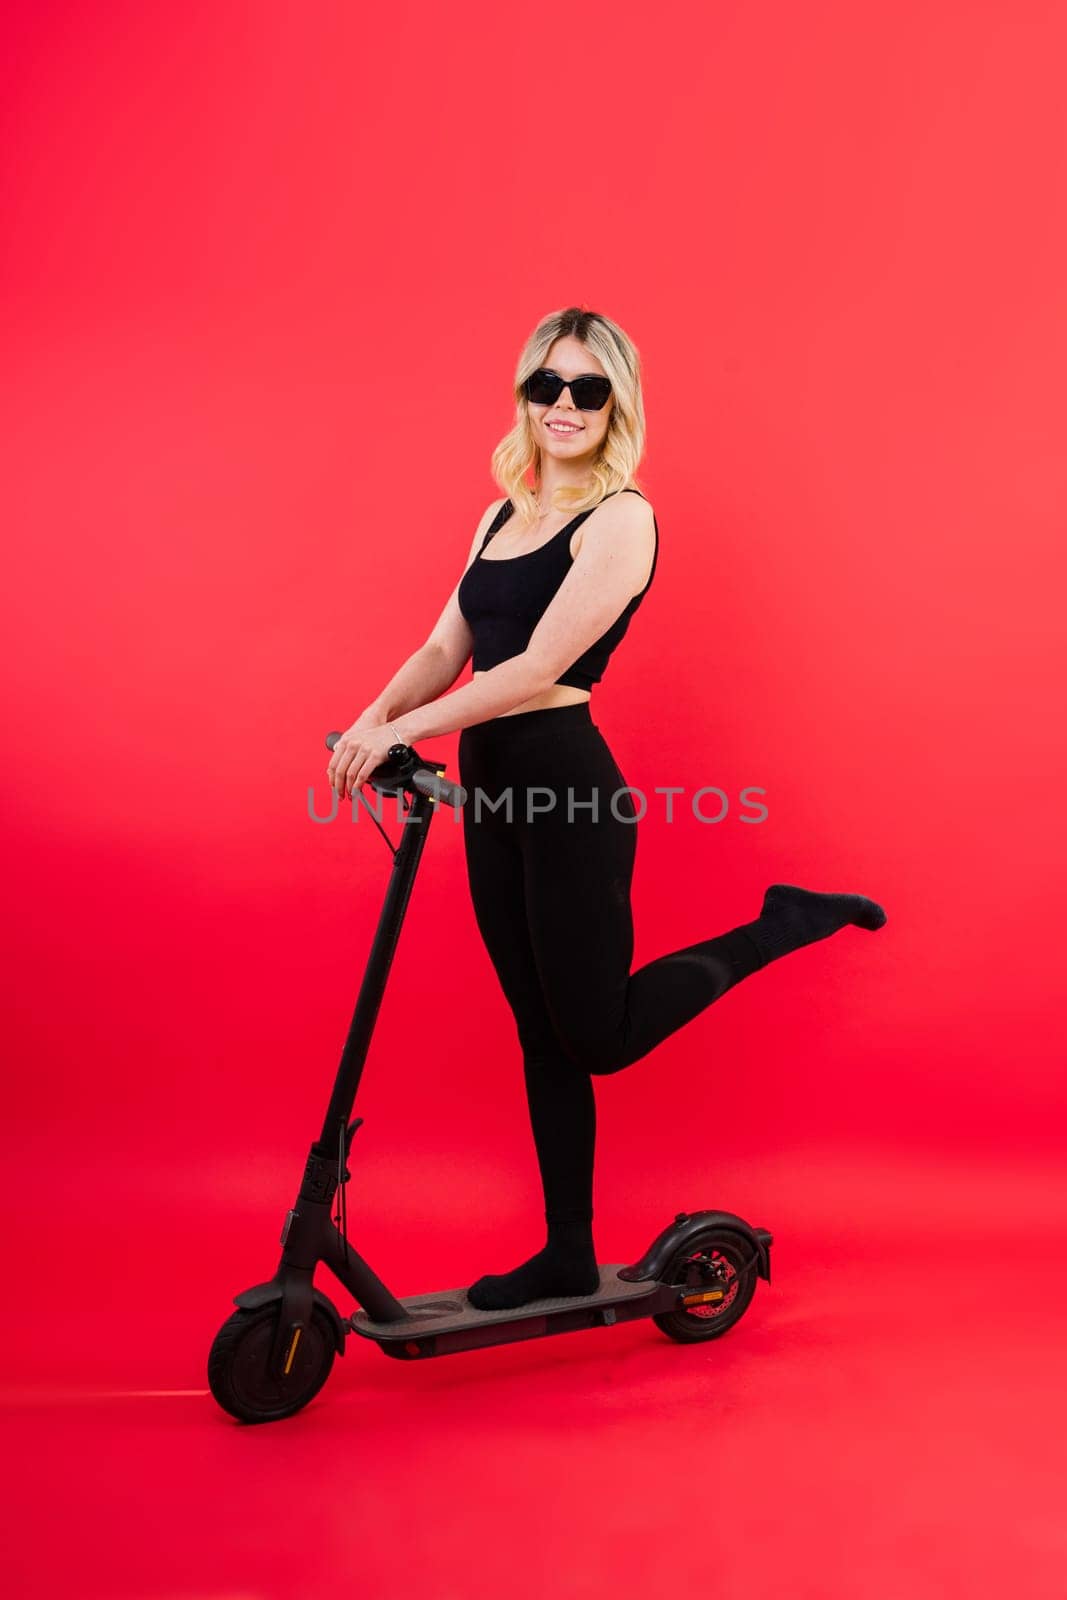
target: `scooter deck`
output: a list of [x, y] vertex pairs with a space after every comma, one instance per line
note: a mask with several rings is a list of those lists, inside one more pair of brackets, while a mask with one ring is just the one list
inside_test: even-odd
[[654, 1295], [661, 1285], [657, 1279], [627, 1282], [616, 1276], [623, 1263], [599, 1266], [600, 1288], [592, 1294], [563, 1297], [554, 1297], [525, 1302], [521, 1306], [499, 1310], [483, 1310], [470, 1304], [465, 1288], [398, 1298], [410, 1315], [409, 1319], [391, 1322], [375, 1322], [362, 1309], [351, 1316], [349, 1323], [352, 1331], [376, 1340], [409, 1340], [430, 1334], [440, 1334], [503, 1322], [514, 1322], [577, 1308], [598, 1307]]

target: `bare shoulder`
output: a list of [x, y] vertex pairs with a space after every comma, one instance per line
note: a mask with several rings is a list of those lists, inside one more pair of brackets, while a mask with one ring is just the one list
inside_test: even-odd
[[643, 492], [634, 490], [634, 492], [623, 492], [614, 497], [617, 501], [621, 501], [638, 520], [643, 519], [643, 525], [650, 526], [655, 522], [655, 514], [651, 502]]
[[479, 520], [470, 542], [466, 565], [470, 565], [479, 551], [485, 535], [494, 519], [505, 503], [506, 497], [500, 497], [489, 504]]
[[589, 544], [617, 545], [622, 542], [638, 551], [650, 551], [655, 538], [656, 524], [652, 504], [640, 493], [620, 492], [607, 497], [597, 505], [578, 531]]
[[479, 531], [485, 531], [506, 502], [507, 497], [500, 497], [490, 503], [483, 514], [479, 527]]
[[498, 498], [491, 502], [484, 512], [478, 526], [477, 536], [480, 540], [505, 504], [508, 497], [504, 496]]
[[656, 520], [651, 502], [641, 493], [621, 491], [605, 497], [594, 510], [597, 514], [588, 521], [615, 528], [652, 529]]
[[576, 536], [583, 540], [572, 552], [576, 560], [582, 548], [587, 549], [587, 558], [599, 564], [616, 566], [621, 562], [634, 580], [634, 591], [642, 587], [650, 574], [656, 548], [657, 531], [653, 507], [641, 494], [620, 492], [603, 500], [580, 526]]

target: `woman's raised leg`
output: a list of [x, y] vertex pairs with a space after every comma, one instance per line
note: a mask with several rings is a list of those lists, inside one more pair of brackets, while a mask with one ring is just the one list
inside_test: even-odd
[[[760, 919], [664, 955], [631, 972], [633, 937], [630, 891], [636, 846], [635, 809], [621, 773], [595, 724], [580, 737], [567, 739], [564, 753], [576, 804], [571, 815], [565, 802], [534, 818], [526, 831], [524, 846], [526, 910], [534, 956], [547, 1010], [555, 1032], [571, 1060], [592, 1074], [612, 1074], [636, 1062], [745, 978], [782, 955], [832, 933], [849, 922], [873, 928], [885, 921], [883, 909], [861, 895], [822, 895], [783, 884], [768, 889]], [[578, 803], [597, 792], [596, 814]]]

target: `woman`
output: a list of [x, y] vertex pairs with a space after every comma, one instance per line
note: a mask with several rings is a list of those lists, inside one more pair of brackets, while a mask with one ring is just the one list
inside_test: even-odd
[[[861, 895], [816, 893], [784, 884], [769, 887], [758, 920], [658, 958], [631, 974], [633, 943], [630, 891], [636, 846], [636, 812], [624, 779], [589, 709], [590, 694], [653, 579], [658, 552], [658, 525], [650, 505], [633, 482], [645, 439], [638, 351], [620, 327], [597, 313], [573, 307], [548, 316], [535, 328], [519, 358], [515, 389], [518, 421], [494, 451], [491, 470], [508, 497], [489, 505], [474, 535], [463, 575], [429, 637], [339, 741], [327, 770], [333, 787], [351, 797], [397, 741], [414, 746], [459, 729], [459, 776], [469, 795], [462, 816], [467, 873], [477, 924], [516, 1022], [545, 1204], [546, 1247], [510, 1273], [482, 1276], [467, 1292], [475, 1307], [500, 1310], [545, 1297], [593, 1294], [600, 1282], [592, 1234], [595, 1103], [592, 1076], [613, 1073], [637, 1061], [744, 978], [769, 962], [851, 924], [874, 930], [887, 920], [881, 906]], [[473, 653], [473, 679], [452, 693], [446, 692]]]

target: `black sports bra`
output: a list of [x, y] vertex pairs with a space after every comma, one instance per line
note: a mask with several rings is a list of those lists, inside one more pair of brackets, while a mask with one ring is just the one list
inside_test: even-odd
[[[486, 545], [515, 509], [508, 498], [489, 527], [477, 556], [464, 574], [457, 593], [458, 605], [474, 636], [472, 671], [486, 670], [524, 651], [538, 622], [573, 563], [569, 548], [569, 536], [596, 507], [580, 512], [541, 547], [518, 556], [489, 561], [481, 559]], [[658, 559], [658, 526], [654, 515], [655, 543], [652, 567], [644, 588], [631, 598], [614, 623], [555, 682], [588, 690], [602, 677], [609, 658], [627, 630], [629, 622], [651, 584]], [[627, 488], [617, 492], [641, 492]]]

